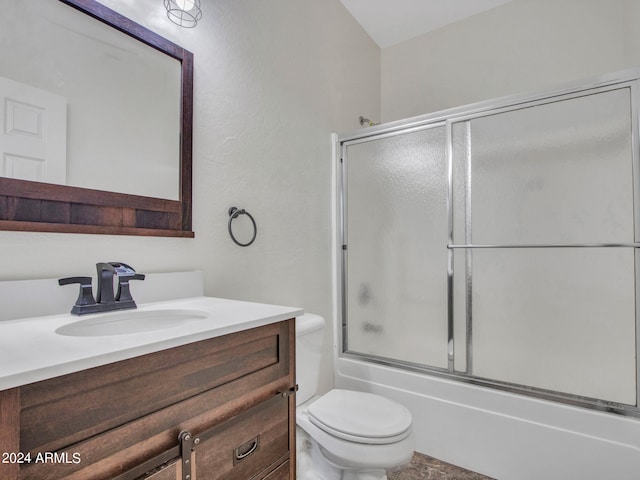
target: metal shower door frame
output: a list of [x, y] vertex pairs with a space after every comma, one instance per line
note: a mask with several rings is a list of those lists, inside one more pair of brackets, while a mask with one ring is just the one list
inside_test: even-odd
[[[640, 70], [635, 69], [602, 77], [591, 82], [574, 83], [558, 90], [530, 95], [516, 95], [381, 125], [338, 137], [337, 142], [338, 229], [340, 260], [338, 267], [339, 309], [341, 330], [338, 337], [341, 348], [341, 356], [442, 377], [470, 384], [482, 386], [557, 402], [626, 416], [640, 418], [640, 282], [638, 278], [640, 271], [640, 197], [640, 127], [639, 114]], [[631, 103], [631, 152], [632, 156], [634, 243], [572, 244], [475, 245], [471, 243], [454, 244], [453, 195], [453, 129], [454, 125], [493, 115], [572, 99], [629, 87]], [[615, 247], [634, 248], [635, 267], [636, 393], [636, 405], [631, 405], [485, 378], [473, 376], [472, 344], [473, 340], [473, 319], [470, 312], [470, 294], [473, 288], [471, 263], [473, 250], [480, 248], [604, 248]], [[346, 163], [348, 159], [348, 147], [360, 143], [378, 140], [415, 131], [444, 126], [446, 130], [447, 191], [448, 240], [447, 297], [447, 368], [442, 368], [349, 351], [348, 345], [347, 278], [348, 245], [347, 210], [348, 197]], [[455, 249], [465, 249], [465, 267], [466, 315], [466, 368], [463, 372], [455, 370], [454, 306], [454, 253]], [[471, 232], [470, 216], [465, 211], [465, 230]]]
[[[422, 125], [411, 126], [405, 129], [400, 129], [375, 135], [368, 135], [343, 141], [338, 140], [339, 148], [335, 149], [339, 156], [337, 160], [338, 164], [338, 201], [339, 247], [341, 254], [339, 270], [339, 286], [340, 292], [338, 296], [341, 306], [339, 310], [341, 315], [341, 330], [340, 343], [342, 347], [342, 353], [348, 352], [347, 293], [348, 238], [347, 215], [348, 196], [347, 191], [347, 176], [346, 166], [348, 159], [347, 148], [350, 146], [431, 129], [446, 127], [446, 122], [432, 122]], [[366, 358], [377, 359], [381, 361], [387, 360], [383, 357], [378, 357], [368, 354]], [[420, 364], [415, 364], [411, 362], [400, 362], [404, 365], [420, 367]], [[360, 356], [363, 354], [354, 354]]]

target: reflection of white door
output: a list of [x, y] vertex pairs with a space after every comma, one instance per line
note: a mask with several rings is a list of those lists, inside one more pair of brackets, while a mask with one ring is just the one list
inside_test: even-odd
[[0, 77], [0, 107], [2, 131], [0, 133], [0, 176], [19, 179], [59, 184], [66, 184], [66, 98], [24, 84]]

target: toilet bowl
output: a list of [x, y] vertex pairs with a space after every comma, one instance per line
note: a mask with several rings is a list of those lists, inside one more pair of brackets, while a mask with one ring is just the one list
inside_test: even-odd
[[386, 473], [409, 463], [413, 454], [415, 443], [410, 412], [400, 403], [372, 393], [338, 389], [331, 390], [323, 395], [317, 395], [324, 322], [321, 316], [306, 314], [296, 319], [296, 364], [298, 385], [296, 418], [300, 438], [298, 452], [298, 479], [303, 480], [309, 479], [336, 480], [383, 480], [387, 478]]

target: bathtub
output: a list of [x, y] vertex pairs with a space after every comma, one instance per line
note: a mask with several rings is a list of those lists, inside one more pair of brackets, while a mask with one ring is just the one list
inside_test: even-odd
[[389, 367], [350, 357], [337, 355], [335, 359], [335, 384], [337, 388], [346, 388], [376, 393], [397, 400], [409, 408], [413, 416], [417, 451], [500, 480], [602, 480], [606, 479], [635, 480], [640, 479], [640, 419], [576, 407]]

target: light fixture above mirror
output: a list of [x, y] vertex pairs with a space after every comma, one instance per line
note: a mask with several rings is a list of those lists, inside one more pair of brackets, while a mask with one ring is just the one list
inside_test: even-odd
[[195, 27], [202, 17], [201, 4], [200, 0], [165, 0], [164, 2], [168, 18], [174, 23], [186, 28], [191, 28]]

